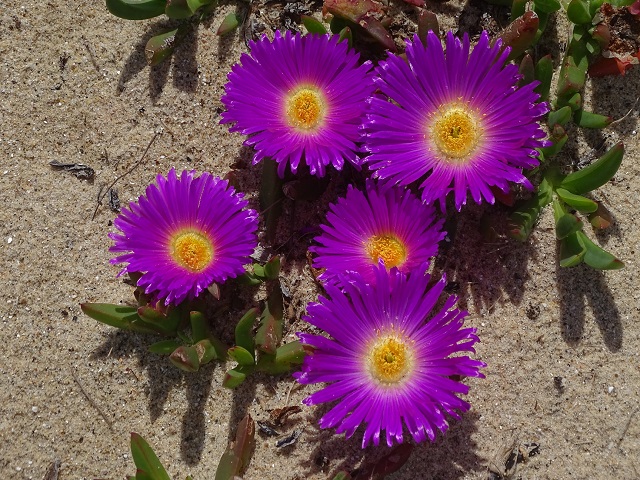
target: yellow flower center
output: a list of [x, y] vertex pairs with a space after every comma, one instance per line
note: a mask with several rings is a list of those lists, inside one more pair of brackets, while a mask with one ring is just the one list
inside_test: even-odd
[[446, 106], [441, 107], [432, 120], [430, 126], [430, 137], [441, 154], [448, 160], [458, 163], [463, 162], [466, 157], [474, 151], [482, 138], [483, 132], [477, 113], [464, 104], [456, 102]]
[[369, 352], [368, 361], [369, 371], [373, 378], [383, 384], [394, 384], [400, 382], [409, 372], [412, 365], [411, 350], [402, 339], [395, 335], [388, 335], [380, 338], [375, 342]]
[[290, 126], [300, 130], [307, 131], [316, 130], [321, 123], [325, 115], [326, 107], [324, 100], [320, 92], [313, 88], [303, 87], [293, 92], [286, 100], [286, 115]]
[[200, 272], [210, 265], [214, 255], [214, 248], [212, 243], [208, 237], [201, 233], [196, 231], [183, 231], [174, 236], [171, 243], [170, 255], [181, 265], [192, 272]]
[[370, 238], [366, 245], [366, 249], [368, 254], [376, 265], [381, 258], [383, 260], [386, 268], [389, 269], [401, 265], [406, 260], [407, 252], [403, 243], [396, 237], [392, 235], [377, 235]]

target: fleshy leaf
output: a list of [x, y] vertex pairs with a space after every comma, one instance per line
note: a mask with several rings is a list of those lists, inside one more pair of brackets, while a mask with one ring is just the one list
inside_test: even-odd
[[608, 228], [613, 223], [613, 219], [610, 212], [606, 208], [602, 203], [598, 202], [598, 208], [595, 212], [591, 213], [588, 217], [591, 224], [594, 228], [601, 230]]
[[266, 353], [275, 354], [282, 337], [283, 321], [283, 299], [280, 285], [277, 281], [273, 287], [267, 300], [267, 304], [262, 314], [260, 325], [255, 338], [256, 344], [260, 350]]
[[279, 347], [276, 351], [275, 359], [274, 361], [278, 364], [301, 364], [306, 354], [302, 344], [298, 341], [293, 341]]
[[120, 18], [131, 20], [144, 20], [156, 17], [164, 14], [166, 6], [166, 0], [106, 0], [106, 6], [110, 13]]
[[516, 19], [501, 32], [499, 36], [503, 41], [502, 48], [511, 47], [511, 52], [507, 60], [512, 60], [520, 56], [528, 48], [532, 45], [535, 39], [539, 24], [539, 19], [537, 14], [532, 11], [528, 11], [524, 14]]
[[264, 266], [264, 275], [267, 279], [274, 280], [278, 279], [280, 271], [281, 261], [281, 257], [276, 255], [271, 258]]
[[252, 353], [240, 346], [233, 346], [228, 351], [229, 358], [230, 357], [241, 365], [246, 366], [254, 365], [255, 361]]
[[405, 443], [397, 446], [392, 450], [374, 463], [362, 467], [362, 473], [358, 473], [358, 477], [370, 479], [384, 479], [389, 475], [399, 470], [409, 459], [415, 446], [409, 443]]
[[131, 444], [130, 444], [132, 456], [137, 469], [136, 476], [136, 480], [171, 480], [169, 476], [153, 450], [145, 440], [138, 433], [131, 433]]
[[319, 34], [323, 35], [328, 33], [323, 23], [311, 16], [307, 15], [301, 15], [301, 20], [303, 24], [309, 33], [314, 34]]
[[169, 31], [153, 37], [148, 41], [145, 47], [145, 54], [148, 65], [153, 66], [157, 65], [171, 55], [181, 39], [183, 38], [186, 31], [186, 27], [182, 26], [177, 29]]
[[216, 359], [221, 358], [212, 343], [209, 339], [203, 339], [198, 342], [193, 346], [195, 349], [198, 356], [199, 364], [204, 365]]
[[602, 156], [597, 160], [588, 166], [566, 176], [559, 186], [573, 193], [578, 195], [590, 192], [600, 187], [609, 181], [616, 173], [621, 163], [624, 153], [624, 147], [621, 141], [610, 149]]
[[274, 241], [279, 219], [282, 213], [282, 201], [285, 197], [282, 188], [282, 182], [277, 173], [277, 163], [269, 158], [262, 162], [262, 181], [260, 191], [260, 206], [265, 224], [265, 237], [267, 241], [272, 242]]
[[581, 263], [586, 252], [586, 248], [584, 246], [578, 239], [577, 232], [562, 239], [560, 243], [560, 265], [563, 267], [572, 267]]
[[594, 201], [588, 198], [584, 197], [580, 195], [576, 195], [562, 188], [558, 188], [555, 193], [567, 204], [573, 208], [583, 213], [591, 213], [596, 211], [599, 205]]
[[582, 229], [582, 223], [580, 219], [571, 213], [567, 213], [562, 205], [558, 200], [554, 200], [553, 203], [554, 217], [556, 222], [555, 226], [556, 230], [556, 235], [558, 239], [562, 239]]
[[188, 0], [166, 0], [166, 4], [165, 13], [169, 18], [176, 19], [183, 19], [191, 17], [195, 12], [191, 8]]
[[216, 33], [219, 36], [223, 36], [233, 31], [237, 28], [240, 23], [240, 19], [238, 15], [234, 13], [229, 13], [223, 20]]
[[584, 247], [586, 251], [583, 260], [585, 263], [593, 268], [601, 270], [605, 270], [620, 269], [624, 267], [624, 263], [619, 260], [611, 254], [594, 243], [582, 232], [577, 232], [578, 239]]
[[602, 129], [612, 123], [613, 119], [612, 117], [598, 114], [586, 111], [580, 109], [575, 112], [574, 116], [574, 120], [577, 125], [584, 128]]
[[590, 24], [592, 21], [592, 16], [589, 10], [589, 2], [585, 0], [571, 0], [567, 8], [567, 16], [572, 23], [578, 24]]
[[248, 372], [242, 371], [242, 367], [237, 367], [226, 372], [225, 377], [222, 383], [224, 387], [232, 389], [236, 387], [242, 383], [246, 378]]
[[541, 83], [534, 90], [541, 96], [540, 101], [548, 101], [550, 88], [552, 80], [553, 70], [553, 63], [551, 55], [546, 55], [538, 60], [537, 64], [535, 66], [535, 79]]
[[215, 476], [215, 480], [231, 480], [235, 477], [241, 475], [248, 465], [255, 447], [255, 423], [248, 413], [239, 424], [236, 433], [235, 439], [229, 446], [222, 456], [218, 465]]
[[543, 208], [552, 201], [552, 190], [548, 181], [545, 178], [538, 187], [537, 191], [531, 199], [521, 203], [511, 215], [508, 226], [509, 230], [509, 235], [521, 241], [525, 241], [529, 236]]
[[251, 333], [256, 319], [259, 312], [258, 308], [252, 308], [240, 319], [235, 329], [235, 341], [236, 345], [242, 347], [249, 352], [254, 352], [255, 349], [254, 340]]
[[550, 112], [548, 116], [548, 126], [551, 128], [558, 124], [564, 126], [571, 119], [572, 115], [572, 111], [571, 107], [567, 105], [555, 111]]
[[436, 15], [432, 12], [428, 10], [421, 10], [421, 11], [418, 17], [417, 28], [418, 26], [418, 35], [422, 43], [426, 44], [427, 35], [429, 31], [433, 31], [437, 36], [440, 33], [439, 28], [439, 24]]
[[90, 317], [98, 321], [107, 325], [125, 330], [129, 330], [144, 333], [159, 333], [154, 328], [144, 323], [139, 316], [136, 308], [127, 306], [103, 303], [84, 303], [80, 305], [83, 312]]
[[534, 9], [537, 11], [541, 11], [547, 13], [552, 13], [561, 9], [561, 3], [557, 0], [534, 0]]
[[200, 364], [197, 351], [195, 347], [191, 346], [182, 345], [175, 350], [169, 357], [170, 361], [178, 368], [184, 371], [190, 372], [194, 372], [198, 371]]
[[165, 340], [154, 343], [147, 348], [149, 352], [159, 354], [170, 354], [179, 347], [182, 346], [180, 342], [176, 340]]

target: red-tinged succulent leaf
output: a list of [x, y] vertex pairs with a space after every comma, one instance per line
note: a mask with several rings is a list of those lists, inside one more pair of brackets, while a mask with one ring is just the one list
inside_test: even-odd
[[246, 370], [245, 372], [245, 367], [239, 366], [226, 372], [225, 376], [222, 383], [223, 387], [232, 389], [238, 386], [246, 379], [246, 375], [252, 371]]
[[504, 29], [502, 33], [497, 38], [503, 39], [502, 48], [511, 47], [511, 52], [508, 60], [512, 60], [520, 56], [528, 48], [532, 45], [536, 37], [536, 33], [539, 26], [539, 17], [534, 11], [527, 11], [524, 15], [520, 16]]
[[602, 230], [610, 227], [613, 222], [613, 218], [611, 214], [601, 202], [597, 202], [598, 206], [597, 210], [589, 215], [589, 220], [592, 226], [598, 230]]
[[243, 366], [248, 366], [255, 365], [255, 361], [253, 355], [253, 353], [240, 346], [235, 345], [228, 350], [228, 356]]
[[624, 263], [617, 259], [617, 258], [594, 243], [582, 232], [577, 232], [578, 239], [585, 248], [585, 252], [583, 260], [585, 263], [593, 268], [600, 270], [609, 270], [620, 269], [624, 267]]
[[405, 3], [419, 7], [421, 7], [425, 5], [425, 1], [423, 0], [404, 0]]
[[640, 16], [640, 0], [636, 0], [633, 4], [628, 7], [629, 13], [630, 13], [634, 16]]
[[182, 26], [177, 29], [160, 34], [153, 37], [148, 41], [145, 47], [145, 54], [148, 65], [153, 66], [157, 65], [167, 58], [172, 54], [176, 47], [186, 34], [186, 26]]
[[130, 445], [133, 459], [137, 469], [136, 479], [161, 480], [171, 480], [169, 476], [153, 450], [145, 440], [138, 434], [132, 432]]
[[222, 456], [215, 474], [215, 480], [231, 480], [235, 477], [241, 475], [248, 465], [255, 447], [255, 423], [248, 413], [239, 424], [236, 433], [235, 439], [229, 446]]
[[515, 204], [515, 197], [513, 191], [509, 190], [506, 192], [496, 187], [490, 187], [491, 191], [497, 200], [501, 203], [505, 205], [510, 207]]
[[171, 354], [169, 358], [173, 365], [182, 370], [188, 372], [194, 372], [198, 371], [200, 364], [196, 347], [183, 345], [179, 347]]
[[592, 38], [596, 40], [600, 44], [601, 49], [606, 50], [608, 47], [611, 40], [611, 34], [609, 26], [605, 24], [601, 23], [594, 28], [594, 30], [592, 34]]
[[195, 349], [198, 356], [199, 364], [204, 365], [210, 362], [219, 358], [225, 358], [223, 357], [219, 357], [218, 353], [212, 343], [209, 339], [203, 339], [198, 342], [193, 346]]
[[[636, 63], [632, 63], [630, 59], [624, 61], [617, 58], [606, 58], [602, 57], [597, 60], [589, 67], [588, 72], [591, 77], [600, 77], [612, 75], [623, 75]], [[640, 50], [637, 55], [637, 57], [640, 61]]]
[[282, 338], [283, 320], [283, 299], [280, 284], [276, 281], [268, 297], [266, 305], [261, 317], [260, 326], [256, 334], [255, 342], [259, 349], [264, 352], [270, 354], [275, 354], [278, 346]]
[[574, 114], [574, 122], [579, 126], [584, 128], [601, 129], [606, 127], [613, 122], [613, 118], [609, 116], [602, 115], [578, 109]]
[[385, 48], [392, 52], [396, 52], [396, 45], [391, 36], [381, 22], [371, 15], [366, 15], [357, 22], [359, 26], [369, 33], [369, 35]]
[[440, 32], [439, 29], [439, 25], [436, 14], [434, 12], [427, 10], [422, 10], [419, 15], [417, 24], [418, 30], [418, 35], [422, 43], [426, 44], [427, 35], [429, 31], [433, 31], [438, 36]]
[[368, 14], [378, 13], [380, 14], [384, 13], [381, 4], [372, 0], [325, 0], [323, 6], [323, 14], [330, 13], [351, 21], [358, 24], [361, 18]]

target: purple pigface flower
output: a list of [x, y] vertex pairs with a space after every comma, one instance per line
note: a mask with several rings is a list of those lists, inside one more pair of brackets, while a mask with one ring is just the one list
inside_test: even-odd
[[372, 98], [366, 122], [367, 135], [364, 149], [371, 153], [365, 160], [375, 177], [406, 185], [419, 180], [423, 202], [440, 201], [443, 207], [447, 194], [453, 190], [456, 208], [460, 210], [469, 192], [476, 203], [496, 201], [491, 187], [507, 192], [511, 181], [532, 189], [531, 183], [522, 173], [522, 168], [532, 168], [538, 164], [536, 148], [548, 145], [538, 121], [549, 109], [546, 103], [538, 103], [539, 95], [534, 92], [537, 82], [517, 87], [520, 76], [516, 64], [505, 65], [510, 49], [502, 49], [500, 39], [492, 46], [485, 31], [471, 52], [467, 33], [461, 41], [448, 32], [446, 39], [446, 53], [436, 33], [429, 32], [425, 45], [417, 37], [407, 43], [406, 60], [392, 54], [377, 69], [376, 85], [383, 94]]
[[372, 181], [368, 181], [364, 192], [349, 186], [346, 197], [340, 198], [336, 204], [332, 204], [327, 215], [327, 225], [321, 225], [323, 233], [314, 239], [319, 244], [309, 249], [316, 254], [313, 267], [325, 269], [319, 278], [322, 281], [336, 282], [347, 271], [357, 272], [368, 282], [374, 282], [376, 277], [373, 267], [382, 260], [387, 269], [396, 268], [400, 271], [407, 273], [427, 262], [436, 255], [439, 241], [447, 235], [442, 230], [443, 220], [436, 220], [434, 208], [424, 204], [409, 191], [402, 187], [388, 186], [382, 187]]
[[234, 123], [231, 129], [249, 136], [244, 144], [255, 147], [254, 164], [266, 157], [273, 158], [278, 164], [278, 174], [283, 177], [288, 163], [295, 174], [301, 161], [309, 166], [310, 173], [321, 177], [325, 175], [326, 167], [331, 164], [340, 171], [346, 160], [357, 166], [362, 162], [358, 155], [367, 98], [371, 95], [374, 87], [370, 61], [359, 66], [359, 55], [348, 48], [347, 42], [338, 42], [338, 36], [293, 34], [289, 31], [283, 34], [277, 31], [272, 42], [264, 35], [260, 41], [250, 43], [251, 54], [244, 54], [229, 74], [222, 102], [227, 110], [222, 113], [222, 123]]
[[166, 177], [158, 175], [155, 184], [148, 186], [144, 195], [124, 209], [114, 222], [115, 227], [122, 233], [110, 233], [110, 237], [114, 242], [110, 252], [126, 252], [112, 259], [113, 264], [127, 263], [121, 274], [129, 272], [142, 272], [138, 285], [145, 288], [145, 292], [165, 301], [166, 305], [179, 303], [186, 299], [192, 299], [214, 282], [221, 283], [244, 272], [244, 266], [257, 243], [258, 214], [255, 210], [245, 209], [247, 201], [223, 180], [208, 173], [196, 177], [194, 171], [183, 171], [179, 178], [173, 168]]
[[363, 449], [371, 442], [378, 445], [382, 436], [388, 446], [403, 442], [403, 422], [415, 441], [434, 440], [438, 429], [444, 433], [448, 427], [447, 415], [459, 419], [459, 412], [467, 411], [471, 406], [457, 396], [468, 393], [469, 387], [455, 380], [451, 376], [485, 377], [479, 370], [486, 364], [459, 353], [475, 351], [473, 347], [478, 340], [475, 328], [463, 328], [463, 320], [467, 313], [453, 308], [456, 297], [449, 297], [438, 312], [432, 312], [446, 284], [444, 277], [429, 290], [429, 275], [418, 271], [408, 276], [394, 269], [389, 272], [381, 265], [374, 270], [377, 278], [373, 285], [355, 274], [344, 280], [344, 292], [332, 284], [325, 287], [330, 298], [319, 297], [319, 303], [309, 305], [306, 321], [328, 333], [332, 337], [299, 333], [300, 341], [314, 350], [305, 359], [301, 371], [293, 375], [302, 384], [325, 383], [330, 384], [303, 400], [308, 406], [335, 401], [334, 406], [318, 421], [322, 428], [336, 428], [336, 434], [345, 433], [349, 439], [361, 424], [364, 428]]

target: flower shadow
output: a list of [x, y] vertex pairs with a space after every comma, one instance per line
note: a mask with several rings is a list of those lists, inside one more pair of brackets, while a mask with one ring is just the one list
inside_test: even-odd
[[605, 273], [582, 264], [572, 268], [563, 268], [557, 263], [556, 271], [558, 291], [560, 295], [560, 323], [563, 339], [570, 345], [574, 346], [580, 343], [583, 337], [586, 316], [585, 309], [586, 303], [590, 305], [595, 321], [602, 335], [605, 346], [612, 352], [618, 352], [622, 346], [623, 331], [620, 313], [615, 303], [614, 297], [607, 284]]
[[[406, 463], [395, 473], [384, 478], [401, 480], [410, 478], [433, 479], [452, 479], [465, 478], [474, 472], [484, 470], [483, 459], [475, 453], [476, 443], [471, 437], [477, 430], [476, 423], [479, 415], [473, 411], [462, 414], [461, 420], [451, 419], [449, 428], [444, 435], [439, 433], [434, 443], [426, 442], [416, 445]], [[364, 477], [358, 475], [365, 467], [375, 463], [392, 450], [384, 444], [361, 448], [363, 430], [361, 427], [350, 439], [345, 439], [344, 435], [336, 435], [333, 429], [319, 429], [317, 423], [319, 419], [329, 408], [325, 406], [317, 409], [309, 420], [314, 430], [308, 431], [306, 441], [316, 446], [307, 459], [300, 464], [306, 471], [307, 476], [316, 475], [320, 472], [328, 474], [328, 478], [333, 478], [339, 471], [347, 471], [356, 480]], [[414, 442], [405, 428], [405, 442]]]
[[151, 423], [155, 422], [164, 413], [164, 407], [172, 390], [177, 387], [184, 386], [188, 405], [182, 419], [181, 442], [181, 457], [189, 465], [196, 465], [200, 460], [205, 446], [205, 420], [204, 409], [211, 390], [215, 364], [209, 364], [202, 367], [196, 375], [183, 372], [172, 366], [166, 358], [160, 358], [155, 354], [147, 352], [149, 336], [117, 330], [109, 333], [105, 342], [95, 349], [89, 357], [94, 360], [110, 357], [127, 357], [133, 354], [137, 354], [140, 370], [146, 370], [148, 381], [144, 391], [148, 399], [148, 409]]
[[434, 262], [434, 277], [438, 278], [442, 273], [446, 273], [448, 282], [446, 292], [459, 296], [459, 307], [466, 309], [472, 309], [477, 313], [489, 313], [498, 302], [511, 302], [517, 306], [522, 302], [529, 274], [527, 270], [529, 259], [535, 256], [535, 247], [528, 242], [524, 243], [496, 234], [495, 230], [499, 230], [501, 225], [507, 225], [507, 210], [489, 205], [468, 204], [461, 212], [449, 216], [445, 227], [448, 233], [446, 239], [440, 243], [439, 253]]

